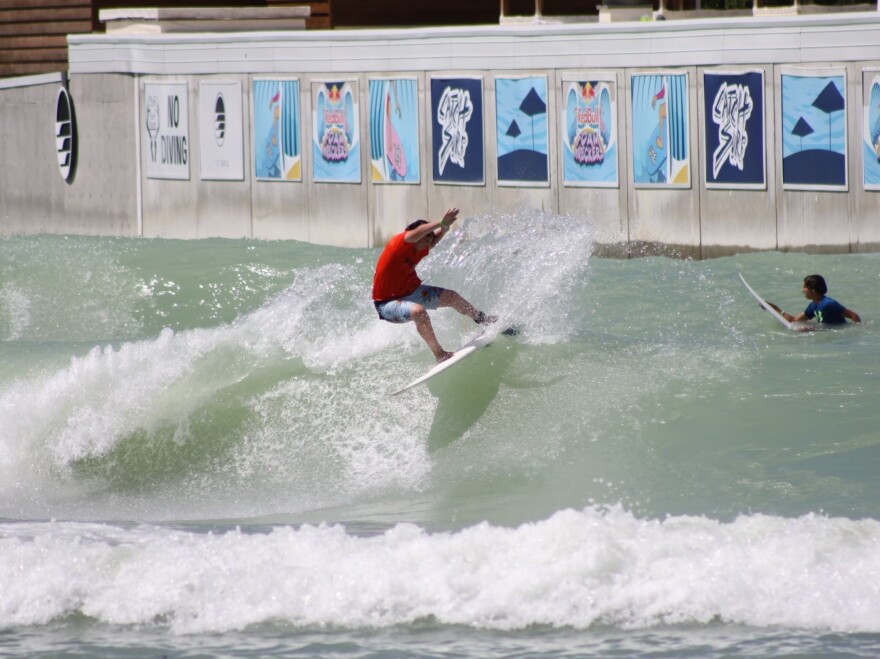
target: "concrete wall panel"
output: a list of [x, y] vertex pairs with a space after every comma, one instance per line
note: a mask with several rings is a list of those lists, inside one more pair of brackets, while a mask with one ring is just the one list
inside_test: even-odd
[[[74, 181], [62, 187], [63, 213], [56, 221], [61, 232], [138, 236], [137, 213], [137, 148], [135, 132], [134, 106], [135, 84], [132, 76], [102, 75], [98, 76], [76, 76], [70, 80], [70, 89], [75, 105], [79, 142], [78, 161]], [[72, 232], [71, 223], [76, 229]]]
[[[675, 73], [688, 72], [689, 137], [689, 156], [690, 186], [686, 188], [675, 188], [671, 186], [639, 187], [630, 186], [628, 199], [630, 240], [638, 243], [667, 244], [687, 256], [699, 255], [700, 234], [699, 178], [701, 174], [698, 155], [699, 134], [694, 111], [697, 101], [696, 70], [693, 66], [685, 69], [675, 69]], [[644, 71], [627, 71], [625, 98], [627, 126], [632, 125], [632, 75]], [[627, 164], [627, 181], [633, 181], [632, 164], [632, 155], [628, 149], [625, 157]]]
[[[77, 125], [76, 165], [71, 183], [65, 182], [59, 170], [54, 135], [56, 101], [61, 82], [5, 89], [0, 97], [0, 124], [3, 128], [3, 157], [0, 176], [0, 231], [7, 233], [68, 233], [118, 235], [134, 235], [136, 231], [136, 169], [133, 156], [133, 86], [130, 77], [100, 76], [101, 82], [93, 76], [76, 76], [69, 84]], [[95, 86], [102, 88], [96, 94]]]
[[705, 181], [706, 146], [705, 142], [706, 118], [702, 111], [697, 113], [699, 121], [699, 176], [701, 231], [701, 252], [703, 257], [721, 256], [735, 251], [775, 249], [777, 245], [776, 224], [776, 181], [775, 152], [771, 145], [775, 144], [775, 126], [773, 109], [774, 83], [773, 68], [766, 66], [760, 67], [752, 66], [742, 67], [725, 66], [697, 70], [698, 108], [704, 108], [705, 92], [703, 85], [703, 75], [705, 71], [753, 71], [759, 69], [764, 71], [764, 131], [766, 148], [764, 153], [766, 186], [761, 190], [707, 188]]

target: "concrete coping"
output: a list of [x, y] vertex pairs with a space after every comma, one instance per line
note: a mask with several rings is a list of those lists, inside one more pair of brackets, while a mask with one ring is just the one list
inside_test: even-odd
[[169, 33], [304, 30], [311, 10], [308, 6], [292, 7], [187, 7], [107, 9], [99, 11], [99, 20], [104, 23], [108, 34], [154, 34]]
[[27, 87], [48, 84], [66, 83], [66, 72], [52, 72], [40, 74], [28, 75], [5, 78], [0, 78], [0, 89], [8, 89], [20, 87]]

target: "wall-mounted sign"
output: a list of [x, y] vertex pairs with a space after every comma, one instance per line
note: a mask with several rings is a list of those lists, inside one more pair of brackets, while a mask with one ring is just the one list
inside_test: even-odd
[[199, 87], [199, 160], [200, 178], [204, 180], [244, 180], [242, 98], [240, 82], [207, 82], [201, 81]]
[[574, 187], [619, 187], [618, 167], [617, 78], [615, 73], [566, 74], [562, 81], [562, 116], [561, 125], [563, 176], [564, 185]]
[[254, 79], [253, 84], [252, 102], [253, 108], [253, 149], [255, 177], [259, 180], [302, 181], [302, 153], [300, 131], [300, 102], [299, 81], [295, 79], [286, 80], [272, 79]]
[[356, 80], [338, 81], [312, 82], [313, 124], [313, 155], [314, 181], [325, 182], [361, 183], [358, 84]]
[[55, 138], [58, 165], [63, 179], [67, 182], [71, 182], [75, 171], [76, 149], [76, 128], [72, 100], [66, 87], [62, 86], [59, 90], [56, 101]]
[[671, 187], [690, 187], [689, 148], [688, 74], [661, 73], [657, 74], [633, 74], [631, 82], [632, 90], [632, 150], [633, 176], [636, 187], [660, 186]]
[[548, 85], [546, 76], [528, 76], [524, 77], [497, 77], [495, 81], [496, 119], [497, 174], [499, 185], [549, 185], [548, 128]]
[[765, 163], [763, 70], [742, 72], [704, 72], [705, 142], [706, 146], [705, 179], [707, 188], [727, 188], [766, 189]]
[[144, 149], [147, 178], [162, 179], [189, 179], [189, 163], [188, 104], [187, 83], [158, 83], [144, 82]]
[[435, 183], [484, 184], [484, 149], [482, 91], [482, 77], [463, 78], [431, 78], [432, 151], [433, 179]]
[[781, 75], [781, 123], [783, 188], [793, 189], [847, 190], [847, 176], [846, 69], [807, 69], [783, 68]]
[[369, 79], [371, 174], [371, 180], [375, 183], [420, 183], [418, 83], [416, 79], [405, 78]]
[[864, 69], [863, 74], [863, 99], [864, 127], [863, 132], [864, 186], [866, 190], [880, 190], [880, 70], [874, 69]]

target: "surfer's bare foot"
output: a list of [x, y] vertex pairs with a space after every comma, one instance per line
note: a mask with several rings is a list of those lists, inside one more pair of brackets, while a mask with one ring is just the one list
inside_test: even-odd
[[483, 312], [479, 311], [474, 319], [477, 324], [483, 325], [487, 325], [495, 323], [498, 319], [498, 317], [493, 315], [487, 315]]
[[435, 356], [436, 360], [438, 364], [444, 362], [450, 358], [455, 354], [452, 352], [442, 351], [441, 353]]

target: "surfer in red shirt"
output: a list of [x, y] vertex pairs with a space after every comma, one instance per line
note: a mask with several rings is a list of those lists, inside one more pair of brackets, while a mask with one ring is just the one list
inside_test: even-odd
[[450, 307], [480, 324], [491, 323], [498, 319], [481, 312], [455, 291], [423, 284], [416, 272], [416, 266], [447, 233], [458, 217], [459, 210], [454, 208], [447, 211], [441, 221], [417, 220], [408, 225], [404, 231], [391, 238], [378, 260], [373, 282], [372, 297], [380, 319], [395, 323], [414, 322], [420, 335], [429, 346], [438, 363], [444, 361], [453, 355], [442, 348], [436, 337], [427, 311], [443, 307]]

